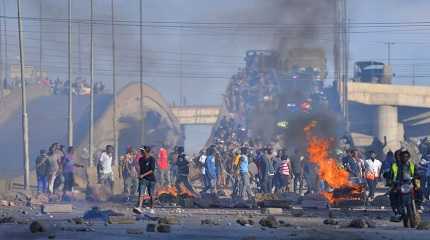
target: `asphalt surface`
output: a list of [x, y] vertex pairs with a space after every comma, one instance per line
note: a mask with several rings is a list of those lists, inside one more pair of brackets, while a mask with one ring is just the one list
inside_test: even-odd
[[[242, 209], [192, 209], [170, 208], [157, 208], [154, 214], [139, 215], [142, 219], [133, 224], [108, 224], [102, 220], [95, 220], [90, 223], [78, 225], [67, 221], [75, 217], [82, 217], [85, 211], [92, 206], [87, 203], [79, 203], [74, 205], [74, 213], [66, 214], [41, 214], [37, 208], [32, 209], [20, 207], [11, 208], [7, 207], [0, 208], [1, 215], [13, 216], [21, 221], [21, 223], [0, 224], [0, 239], [48, 239], [49, 236], [56, 239], [81, 239], [85, 240], [104, 239], [109, 240], [120, 239], [182, 239], [186, 240], [209, 239], [241, 239], [245, 240], [258, 239], [339, 239], [358, 240], [381, 239], [405, 239], [409, 240], [416, 239], [429, 239], [430, 231], [426, 230], [407, 229], [403, 228], [401, 223], [393, 223], [389, 221], [391, 213], [388, 209], [368, 209], [358, 208], [353, 210], [337, 209], [332, 209], [330, 215], [339, 223], [335, 225], [327, 225], [322, 222], [329, 217], [329, 210], [297, 209], [285, 210], [283, 214], [276, 216], [277, 220], [283, 220], [287, 225], [276, 228], [263, 227], [259, 223], [260, 219], [267, 217], [258, 210]], [[156, 220], [147, 217], [155, 217], [174, 216], [177, 220], [178, 224], [171, 224], [171, 231], [167, 233], [146, 231], [147, 225], [153, 223], [157, 224]], [[133, 218], [137, 217], [132, 212], [132, 207], [126, 205], [105, 203], [98, 206], [103, 209], [109, 209]], [[52, 227], [48, 232], [38, 233], [31, 233], [29, 229], [30, 222], [34, 220], [42, 220], [50, 222]], [[374, 222], [375, 228], [352, 228], [348, 226], [352, 219], [370, 219]], [[238, 218], [252, 220], [254, 224], [241, 225], [236, 222]], [[127, 234], [128, 229], [143, 230], [141, 234]], [[423, 220], [430, 220], [430, 212], [426, 212], [423, 216]], [[210, 220], [211, 224], [202, 224], [202, 220]], [[82, 232], [77, 230], [83, 228], [92, 230]], [[297, 212], [303, 213], [297, 216]]]

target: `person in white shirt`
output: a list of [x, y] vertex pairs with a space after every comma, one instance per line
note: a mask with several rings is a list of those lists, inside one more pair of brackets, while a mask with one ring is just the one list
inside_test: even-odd
[[376, 153], [370, 150], [369, 155], [370, 158], [365, 161], [365, 176], [368, 186], [369, 193], [368, 198], [368, 199], [373, 201], [377, 183], [380, 176], [382, 166], [382, 162], [380, 160], [376, 159]]
[[202, 178], [203, 187], [206, 188], [208, 184], [207, 185], [206, 170], [206, 162], [207, 156], [205, 152], [203, 151], [200, 152], [199, 162], [201, 166], [201, 170]]
[[100, 182], [101, 184], [109, 186], [111, 190], [113, 187], [113, 180], [112, 161], [113, 157], [112, 156], [113, 150], [113, 146], [109, 145], [107, 145], [105, 150], [101, 155], [98, 162], [100, 177]]

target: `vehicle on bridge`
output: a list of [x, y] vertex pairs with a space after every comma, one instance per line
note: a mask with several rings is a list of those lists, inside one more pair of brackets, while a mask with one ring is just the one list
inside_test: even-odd
[[360, 62], [355, 62], [354, 67], [354, 75], [353, 80], [356, 82], [374, 83], [391, 84], [392, 82], [393, 75], [391, 66], [385, 64], [381, 62], [373, 61], [358, 61]]

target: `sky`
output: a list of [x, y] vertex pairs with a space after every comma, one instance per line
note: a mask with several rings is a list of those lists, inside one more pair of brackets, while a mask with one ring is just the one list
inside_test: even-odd
[[[272, 30], [259, 27], [255, 29], [243, 29], [241, 25], [229, 23], [262, 23], [281, 24], [298, 19], [302, 21], [315, 16], [315, 12], [304, 10], [299, 12], [287, 8], [284, 0], [173, 0], [154, 1], [144, 0], [143, 5], [143, 19], [145, 23], [143, 34], [144, 81], [159, 90], [169, 103], [179, 103], [181, 92], [188, 105], [219, 105], [230, 77], [244, 64], [243, 58], [247, 49], [275, 49], [279, 40]], [[428, 13], [430, 2], [426, 0], [348, 0], [348, 16], [350, 24], [350, 70], [352, 71], [354, 61], [367, 60], [387, 61], [387, 47], [385, 43], [389, 41], [395, 44], [391, 46], [391, 61], [396, 77], [393, 83], [402, 84], [412, 84], [415, 69], [415, 84], [428, 85], [430, 58], [429, 44], [426, 40], [430, 38], [430, 17]], [[117, 65], [118, 78], [121, 86], [139, 79], [138, 0], [115, 0]], [[42, 26], [43, 50], [43, 68], [49, 72], [50, 78], [65, 78], [67, 66], [67, 45], [66, 0], [42, 0], [44, 21]], [[95, 9], [95, 19], [100, 22], [95, 25], [95, 81], [105, 81], [108, 90], [111, 86], [111, 65], [112, 61], [110, 20], [111, 16], [110, 0], [96, 0]], [[88, 77], [89, 57], [89, 31], [87, 22], [77, 23], [77, 20], [88, 19], [90, 11], [90, 0], [72, 0], [73, 34], [73, 76]], [[23, 0], [25, 59], [26, 65], [39, 66], [39, 8], [40, 0]], [[7, 17], [8, 63], [18, 63], [17, 25], [16, 20], [16, 0], [0, 0], [0, 14]], [[197, 148], [204, 140], [209, 131], [209, 127], [196, 127], [187, 131], [190, 139], [200, 139], [191, 143], [192, 148]], [[330, 28], [320, 30], [312, 43], [319, 45], [330, 45]], [[325, 26], [324, 14], [331, 15], [324, 10], [317, 13], [321, 16], [314, 24]], [[329, 80], [333, 74], [332, 60], [328, 50]], [[310, 42], [305, 38], [298, 41]], [[223, 23], [218, 25], [210, 23]]]

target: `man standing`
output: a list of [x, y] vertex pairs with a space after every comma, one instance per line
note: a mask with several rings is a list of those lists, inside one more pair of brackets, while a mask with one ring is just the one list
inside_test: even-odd
[[159, 152], [157, 164], [158, 165], [160, 180], [160, 186], [166, 186], [170, 185], [169, 167], [168, 158], [168, 154], [167, 150], [164, 145], [160, 147]]
[[47, 153], [46, 155], [46, 150], [40, 150], [40, 154], [37, 158], [36, 161], [36, 165], [37, 185], [37, 190], [39, 194], [42, 193], [46, 193], [48, 189], [48, 179], [49, 161]]
[[189, 171], [189, 164], [186, 156], [184, 152], [184, 147], [178, 145], [177, 150], [177, 161], [176, 159], [177, 170], [176, 183], [175, 183], [177, 191], [177, 192], [181, 192], [180, 185], [183, 184], [185, 188], [186, 188], [193, 193], [195, 193], [194, 189], [193, 188], [188, 179]]
[[205, 169], [206, 185], [202, 192], [206, 193], [209, 189], [211, 194], [215, 194], [217, 175], [216, 160], [213, 148], [209, 148], [207, 151], [207, 156], [205, 160], [205, 166], [204, 164]]
[[274, 158], [273, 154], [273, 150], [271, 147], [267, 147], [265, 153], [262, 158], [261, 167], [261, 172], [263, 179], [263, 189], [264, 193], [272, 193], [273, 184], [272, 186], [272, 184], [275, 171], [273, 164], [273, 158]]
[[155, 177], [155, 160], [151, 153], [151, 148], [148, 146], [144, 146], [140, 149], [142, 156], [139, 160], [140, 171], [139, 180], [139, 197], [138, 204], [134, 211], [138, 213], [143, 213], [142, 209], [144, 201], [144, 194], [147, 193], [150, 198], [150, 212], [154, 214], [153, 205], [154, 204], [153, 197], [156, 180]]
[[121, 172], [124, 184], [124, 192], [127, 196], [127, 201], [130, 200], [130, 197], [135, 194], [137, 187], [137, 180], [138, 176], [137, 169], [137, 164], [136, 155], [133, 150], [131, 146], [127, 148], [127, 153], [123, 156], [121, 158], [120, 164]]
[[101, 184], [106, 185], [111, 189], [109, 190], [113, 190], [113, 177], [112, 162], [113, 146], [109, 145], [107, 145], [105, 150], [101, 155], [99, 159], [100, 176], [100, 180]]
[[71, 145], [68, 149], [66, 156], [64, 157], [63, 166], [64, 185], [63, 192], [63, 200], [67, 193], [68, 192], [72, 192], [75, 183], [74, 180], [74, 172], [75, 172], [74, 168], [77, 167], [84, 167], [83, 165], [77, 164], [75, 162], [75, 153], [74, 149]]
[[245, 146], [241, 148], [241, 153], [239, 163], [239, 168], [241, 180], [240, 185], [240, 197], [241, 199], [245, 199], [245, 194], [247, 195], [246, 197], [248, 200], [252, 198], [252, 193], [250, 185], [249, 170], [249, 162], [247, 154], [248, 154], [248, 150]]
[[369, 151], [369, 156], [370, 158], [365, 161], [365, 177], [367, 181], [369, 192], [368, 198], [371, 202], [374, 198], [374, 194], [375, 194], [376, 187], [380, 174], [382, 166], [382, 162], [377, 159], [376, 158], [376, 153], [373, 151]]
[[292, 171], [294, 177], [293, 186], [293, 191], [298, 194], [300, 195], [302, 193], [303, 185], [304, 164], [304, 158], [300, 153], [298, 149], [296, 149], [293, 154], [291, 159], [291, 163]]
[[55, 180], [59, 171], [59, 164], [61, 156], [60, 156], [58, 151], [57, 150], [57, 144], [52, 144], [49, 150], [48, 157], [48, 192], [51, 194], [55, 193], [54, 192], [54, 186]]

